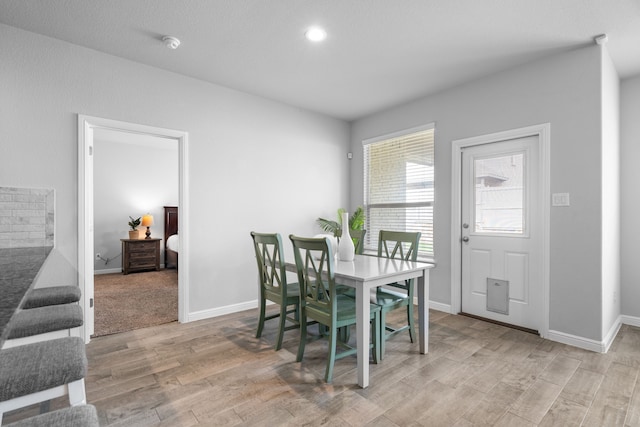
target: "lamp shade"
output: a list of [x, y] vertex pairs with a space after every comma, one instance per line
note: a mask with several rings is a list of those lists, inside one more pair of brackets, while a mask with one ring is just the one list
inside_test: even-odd
[[149, 214], [143, 215], [141, 225], [141, 226], [146, 227], [152, 226], [154, 222], [153, 216]]

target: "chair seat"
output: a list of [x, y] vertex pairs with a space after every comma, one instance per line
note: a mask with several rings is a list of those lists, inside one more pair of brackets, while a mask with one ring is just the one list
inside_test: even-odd
[[[337, 320], [341, 323], [352, 320], [355, 325], [356, 320], [355, 305], [355, 300], [350, 297], [342, 295], [338, 295], [337, 300]], [[375, 304], [370, 304], [370, 318], [373, 319], [375, 315], [375, 313], [380, 311], [380, 307]]]
[[83, 322], [83, 315], [81, 307], [75, 304], [60, 305], [48, 306], [18, 311], [14, 316], [9, 325], [9, 332], [8, 339], [14, 339], [28, 337], [45, 333], [73, 328], [82, 326]]
[[[297, 283], [287, 283], [287, 300], [291, 301], [294, 300], [299, 300], [300, 290], [299, 284]], [[277, 301], [281, 299], [280, 291], [276, 292], [267, 289], [266, 292], [268, 299]]]
[[67, 384], [85, 377], [87, 370], [87, 361], [84, 342], [78, 337], [68, 337], [58, 339], [29, 344], [0, 351], [0, 402]]
[[96, 409], [93, 405], [80, 405], [62, 409], [21, 420], [7, 425], [9, 427], [50, 427], [54, 426], [75, 427], [99, 427], [99, 422]]
[[408, 295], [404, 293], [386, 289], [378, 288], [376, 294], [376, 304], [386, 309], [390, 309], [409, 304]]
[[74, 303], [79, 301], [81, 297], [81, 292], [78, 286], [71, 285], [67, 286], [59, 286], [39, 288], [32, 289], [27, 295], [22, 307], [24, 309], [30, 309], [40, 307]]

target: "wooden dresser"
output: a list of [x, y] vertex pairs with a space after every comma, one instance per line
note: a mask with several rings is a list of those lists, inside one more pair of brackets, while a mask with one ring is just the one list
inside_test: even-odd
[[155, 238], [149, 239], [121, 239], [122, 245], [122, 270], [123, 274], [127, 274], [131, 272], [150, 270], [160, 270], [160, 241], [163, 239]]

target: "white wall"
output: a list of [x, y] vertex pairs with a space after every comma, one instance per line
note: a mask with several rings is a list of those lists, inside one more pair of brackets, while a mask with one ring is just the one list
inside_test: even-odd
[[249, 231], [281, 232], [285, 240], [289, 233], [312, 235], [318, 232], [315, 223], [316, 217], [334, 215], [338, 207], [347, 205], [349, 176], [346, 155], [349, 144], [349, 124], [342, 121], [115, 57], [4, 25], [0, 25], [0, 186], [56, 188], [56, 247], [45, 268], [43, 276], [53, 283], [77, 283], [77, 113], [189, 132], [188, 175], [190, 190], [190, 269], [190, 312], [208, 313], [212, 309], [257, 300], [257, 275]]
[[621, 118], [621, 166], [621, 231], [621, 293], [621, 310], [623, 315], [634, 317], [635, 323], [640, 325], [640, 260], [638, 254], [638, 245], [640, 241], [640, 224], [638, 219], [640, 210], [640, 168], [638, 164], [640, 157], [640, 76], [622, 80], [620, 92]]
[[[102, 258], [110, 260], [108, 264], [102, 260], [94, 259], [94, 268], [97, 274], [101, 270], [120, 271], [122, 246], [119, 239], [128, 238], [128, 228], [129, 216], [136, 218], [150, 212], [154, 218], [154, 225], [150, 227], [151, 237], [164, 239], [164, 206], [178, 206], [179, 191], [178, 140], [165, 140], [158, 138], [146, 145], [139, 145], [132, 141], [128, 143], [105, 140], [100, 136], [102, 129], [96, 129], [94, 139], [94, 253], [100, 253]], [[161, 262], [164, 263], [164, 240], [161, 244]], [[139, 230], [146, 231], [146, 227], [139, 227]]]
[[619, 78], [607, 50], [604, 45], [601, 49], [602, 55], [602, 205], [602, 337], [615, 333], [621, 313], [620, 308], [620, 197], [620, 95]]
[[362, 164], [362, 140], [435, 121], [435, 254], [437, 266], [431, 273], [431, 300], [450, 305], [451, 285], [450, 269], [451, 167], [451, 141], [464, 138], [549, 122], [551, 126], [551, 192], [569, 192], [571, 199], [571, 207], [552, 208], [550, 222], [551, 244], [550, 265], [550, 330], [601, 341], [602, 318], [601, 283], [601, 173], [600, 50], [593, 45], [564, 54], [547, 58], [475, 81], [356, 121], [352, 127], [352, 147], [354, 154], [352, 172], [351, 201], [355, 206], [363, 201]]

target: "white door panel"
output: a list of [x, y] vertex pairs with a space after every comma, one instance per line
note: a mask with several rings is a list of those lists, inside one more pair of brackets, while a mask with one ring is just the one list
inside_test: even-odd
[[[461, 214], [462, 256], [462, 312], [536, 330], [540, 327], [542, 302], [540, 239], [541, 218], [534, 207], [540, 203], [540, 191], [538, 136], [522, 138], [464, 148], [462, 152], [462, 210]], [[504, 310], [494, 308], [495, 299], [504, 302]], [[505, 288], [502, 281], [508, 282]], [[487, 291], [491, 300], [489, 305]]]

